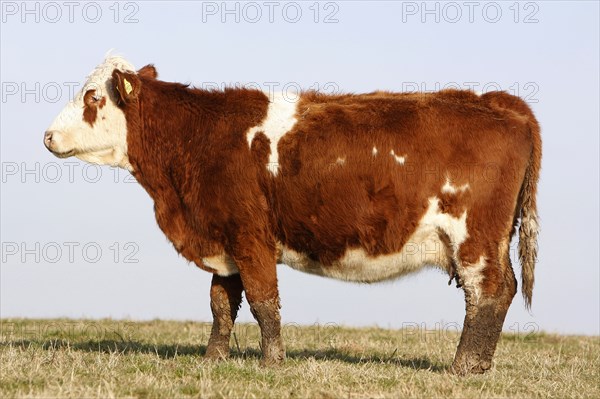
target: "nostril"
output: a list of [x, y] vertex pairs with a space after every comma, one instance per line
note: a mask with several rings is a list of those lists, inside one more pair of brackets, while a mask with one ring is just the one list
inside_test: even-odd
[[48, 144], [52, 141], [53, 132], [51, 131], [46, 131], [44, 137], [44, 141], [47, 145]]
[[54, 132], [52, 131], [46, 131], [44, 135], [44, 144], [47, 149], [51, 151], [52, 151], [54, 146], [57, 145], [53, 142], [53, 138]]

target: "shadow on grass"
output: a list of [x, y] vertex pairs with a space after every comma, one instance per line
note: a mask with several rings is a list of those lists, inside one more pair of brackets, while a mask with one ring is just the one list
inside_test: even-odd
[[[357, 356], [349, 354], [334, 348], [330, 348], [325, 350], [287, 350], [287, 358], [302, 360], [303, 359], [330, 360], [335, 360], [353, 364], [372, 363], [390, 364], [417, 370], [427, 370], [438, 373], [445, 372], [449, 367], [433, 362], [426, 358], [421, 357], [415, 358], [400, 358], [395, 356], [395, 352], [389, 356], [381, 356], [377, 355], [365, 356]], [[255, 356], [260, 357], [261, 353], [256, 350]]]
[[[170, 359], [180, 356], [203, 356], [206, 352], [206, 345], [150, 344], [127, 340], [102, 340], [96, 341], [92, 340], [81, 342], [72, 342], [60, 339], [46, 341], [26, 340], [19, 340], [4, 342], [0, 342], [0, 347], [17, 347], [25, 349], [32, 347], [47, 350], [59, 350], [64, 349], [88, 352], [114, 353], [125, 354], [154, 354], [163, 359]], [[287, 359], [302, 360], [308, 359], [323, 360], [332, 360], [355, 364], [373, 363], [390, 364], [417, 370], [427, 370], [437, 373], [441, 373], [446, 371], [450, 368], [422, 357], [401, 359], [395, 356], [395, 352], [390, 356], [357, 356], [346, 353], [335, 348], [330, 348], [322, 350], [286, 350]], [[262, 355], [260, 350], [249, 348], [243, 351], [231, 349], [231, 359], [260, 359]]]

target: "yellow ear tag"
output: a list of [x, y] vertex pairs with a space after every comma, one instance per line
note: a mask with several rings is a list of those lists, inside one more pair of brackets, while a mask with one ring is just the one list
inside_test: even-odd
[[124, 78], [124, 82], [125, 90], [128, 96], [133, 90], [131, 83], [128, 80]]

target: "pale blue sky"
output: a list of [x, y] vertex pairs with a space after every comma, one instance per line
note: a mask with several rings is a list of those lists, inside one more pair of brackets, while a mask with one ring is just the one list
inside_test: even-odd
[[[226, 6], [234, 13], [224, 15], [220, 2], [152, 2], [119, 3], [118, 16], [112, 3], [77, 3], [70, 17], [66, 6], [56, 9], [28, 3], [30, 14], [23, 11], [20, 1], [2, 3], [1, 60], [2, 101], [0, 154], [2, 159], [0, 317], [67, 317], [210, 320], [209, 295], [210, 275], [190, 265], [177, 255], [155, 223], [150, 196], [123, 171], [84, 166], [80, 161], [55, 159], [42, 145], [42, 133], [69, 99], [69, 85], [80, 84], [111, 48], [139, 67], [154, 62], [162, 79], [205, 85], [254, 82], [262, 88], [316, 87], [351, 92], [412, 89], [416, 86], [429, 90], [452, 83], [479, 90], [500, 87], [527, 98], [541, 123], [544, 149], [539, 201], [542, 229], [532, 311], [528, 314], [519, 293], [509, 312], [504, 330], [527, 330], [531, 323], [550, 332], [599, 334], [599, 8], [597, 2], [477, 2], [471, 12], [463, 3], [427, 2], [428, 14], [419, 2], [319, 2], [277, 2], [269, 22], [269, 8], [262, 2]], [[463, 292], [447, 285], [447, 276], [433, 269], [393, 282], [371, 285], [350, 284], [308, 275], [279, 266], [283, 321], [303, 324], [330, 323], [359, 326], [401, 327], [407, 323], [425, 323], [428, 327], [461, 325], [464, 313]], [[246, 304], [241, 314], [241, 321], [253, 320]], [[258, 9], [263, 17], [253, 24]], [[124, 23], [127, 14], [135, 23]]]

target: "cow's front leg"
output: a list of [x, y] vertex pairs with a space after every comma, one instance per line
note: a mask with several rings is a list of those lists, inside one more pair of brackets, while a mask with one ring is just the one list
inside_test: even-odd
[[225, 278], [214, 273], [212, 281], [210, 293], [211, 299], [211, 308], [213, 316], [213, 323], [210, 337], [206, 353], [206, 357], [210, 359], [226, 359], [229, 355], [229, 344], [231, 334], [234, 324], [242, 299], [242, 292], [243, 288], [241, 279], [239, 273]]
[[260, 326], [261, 332], [262, 349], [263, 357], [262, 364], [267, 366], [281, 363], [285, 358], [285, 351], [281, 336], [281, 329], [280, 306], [279, 297], [277, 296], [270, 299], [249, 301], [252, 313]]
[[253, 315], [257, 321], [261, 331], [263, 360], [262, 365], [274, 365], [280, 363], [285, 357], [285, 352], [281, 336], [280, 304], [277, 283], [275, 247], [274, 243], [262, 242], [246, 236], [246, 239], [240, 240], [234, 257], [239, 268], [244, 290]]

